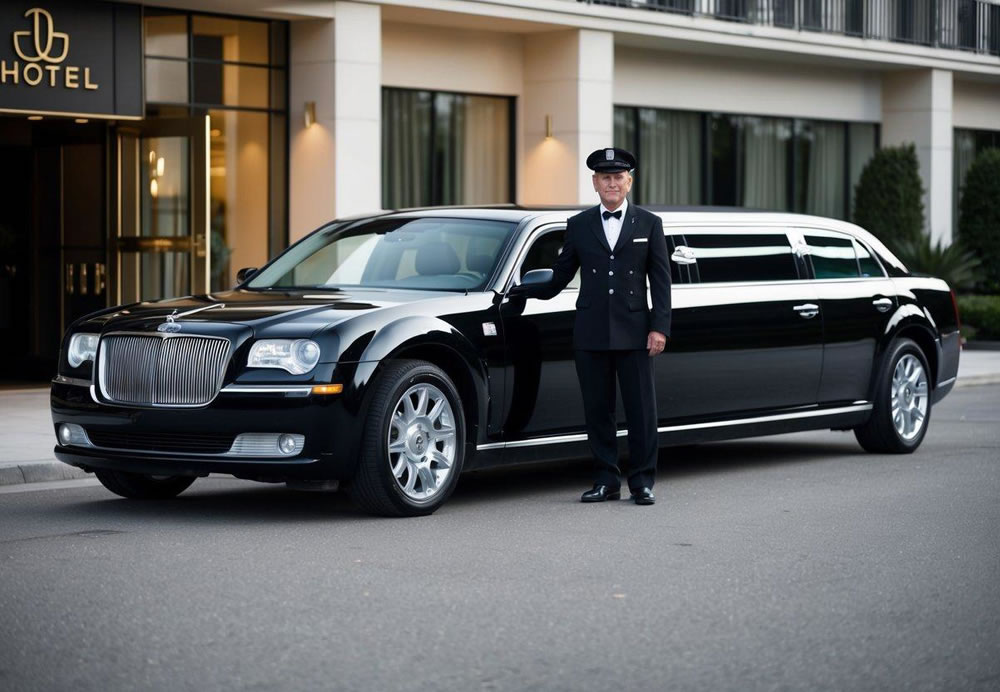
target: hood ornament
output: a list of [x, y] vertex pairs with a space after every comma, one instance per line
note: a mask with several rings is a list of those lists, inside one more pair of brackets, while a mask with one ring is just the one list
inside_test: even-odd
[[166, 321], [163, 323], [157, 326], [157, 331], [163, 333], [176, 333], [181, 331], [182, 325], [176, 321], [177, 311], [176, 308], [172, 313], [166, 316]]
[[157, 327], [157, 332], [176, 333], [182, 331], [182, 325], [177, 321], [178, 317], [185, 317], [203, 311], [216, 308], [225, 308], [225, 303], [217, 303], [211, 305], [197, 308], [178, 314], [177, 308], [170, 314], [165, 317], [166, 321]]

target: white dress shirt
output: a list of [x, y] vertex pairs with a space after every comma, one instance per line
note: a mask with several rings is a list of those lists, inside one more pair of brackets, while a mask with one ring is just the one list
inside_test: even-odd
[[[607, 209], [602, 203], [600, 206], [601, 219], [604, 231], [610, 247], [613, 250], [619, 237], [622, 225], [626, 217], [628, 202], [626, 197], [618, 209]], [[620, 220], [613, 217], [606, 219], [604, 217], [604, 211], [610, 211], [612, 213], [620, 209], [622, 213]]]

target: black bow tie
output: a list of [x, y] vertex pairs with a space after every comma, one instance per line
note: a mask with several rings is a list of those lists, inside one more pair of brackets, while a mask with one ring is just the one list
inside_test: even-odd
[[623, 212], [619, 209], [618, 211], [612, 212], [605, 210], [602, 214], [604, 220], [608, 220], [609, 218], [613, 217], [620, 220]]

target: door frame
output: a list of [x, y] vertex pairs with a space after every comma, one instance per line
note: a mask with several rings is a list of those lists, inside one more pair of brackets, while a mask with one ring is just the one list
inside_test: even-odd
[[[188, 117], [147, 119], [139, 122], [122, 123], [115, 128], [110, 159], [113, 179], [111, 195], [111, 237], [109, 241], [109, 262], [113, 277], [110, 281], [115, 291], [115, 305], [141, 300], [141, 288], [123, 286], [123, 256], [147, 252], [165, 252], [188, 253], [190, 260], [190, 282], [184, 293], [192, 294], [207, 293], [210, 287], [211, 234], [210, 229], [210, 164], [209, 151], [210, 121], [208, 113]], [[142, 231], [140, 163], [140, 140], [155, 137], [184, 137], [188, 144], [188, 189], [190, 208], [188, 234], [181, 236], [143, 236]], [[125, 158], [135, 155], [135, 160], [127, 163]]]

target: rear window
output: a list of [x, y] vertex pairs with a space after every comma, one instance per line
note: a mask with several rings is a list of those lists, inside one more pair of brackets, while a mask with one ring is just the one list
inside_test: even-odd
[[730, 282], [794, 280], [799, 278], [795, 260], [789, 240], [784, 233], [685, 234], [686, 245], [694, 252], [700, 282]]
[[858, 258], [861, 275], [863, 277], [884, 277], [885, 273], [881, 265], [864, 245], [854, 241], [855, 248]]
[[810, 247], [809, 253], [816, 279], [859, 278], [859, 267], [854, 244], [851, 238], [842, 237], [809, 235], [803, 236]]

